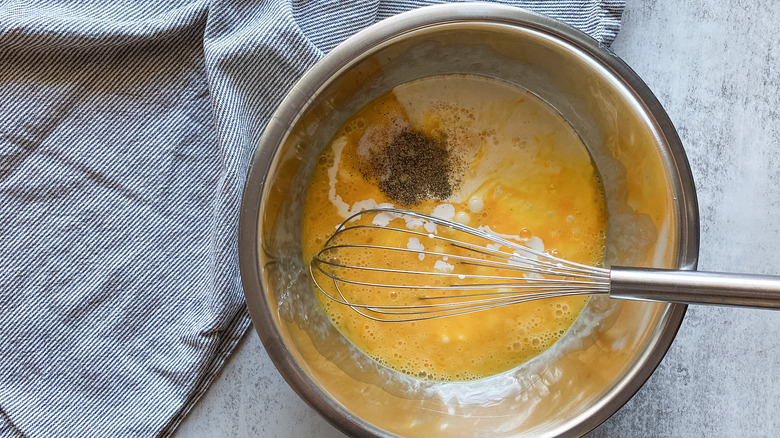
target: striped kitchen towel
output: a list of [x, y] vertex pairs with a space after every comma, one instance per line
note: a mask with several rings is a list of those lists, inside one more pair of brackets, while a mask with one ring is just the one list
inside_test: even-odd
[[[285, 0], [247, 1], [169, 0], [83, 0], [79, 2], [10, 0], [0, 2], [0, 437], [168, 436], [202, 395], [250, 324], [242, 293], [237, 262], [237, 222], [241, 192], [250, 157], [270, 115], [297, 78], [343, 39], [376, 21], [432, 1]], [[607, 45], [616, 37], [624, 4], [623, 0], [510, 1], [566, 21]]]

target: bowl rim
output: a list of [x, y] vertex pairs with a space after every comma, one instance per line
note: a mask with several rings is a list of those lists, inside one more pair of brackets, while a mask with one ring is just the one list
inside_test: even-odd
[[[241, 202], [238, 233], [239, 267], [247, 306], [255, 328], [270, 358], [285, 380], [300, 397], [332, 425], [350, 436], [395, 436], [390, 433], [357, 418], [321, 391], [309, 378], [284, 346], [279, 330], [275, 325], [261, 280], [263, 268], [259, 263], [261, 250], [259, 237], [267, 180], [277, 158], [276, 153], [302, 111], [335, 74], [385, 42], [419, 29], [450, 23], [472, 22], [502, 24], [527, 28], [550, 35], [575, 47], [595, 60], [633, 93], [663, 138], [662, 144], [668, 145], [667, 156], [676, 172], [673, 183], [679, 188], [678, 204], [680, 220], [677, 269], [695, 270], [698, 262], [699, 236], [698, 204], [692, 173], [680, 139], [668, 115], [650, 89], [633, 70], [607, 47], [579, 30], [545, 15], [517, 7], [485, 3], [461, 3], [422, 7], [393, 16], [369, 26], [341, 43], [319, 61], [296, 82], [269, 120], [251, 160]], [[651, 345], [601, 401], [578, 416], [583, 419], [557, 434], [583, 435], [607, 420], [635, 395], [662, 361], [678, 331], [688, 306], [682, 304], [668, 304], [665, 310]]]

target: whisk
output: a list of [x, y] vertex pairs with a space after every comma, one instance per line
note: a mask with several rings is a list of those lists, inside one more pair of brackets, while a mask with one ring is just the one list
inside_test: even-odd
[[780, 308], [780, 277], [773, 276], [623, 267], [604, 268], [571, 262], [515, 241], [484, 227], [478, 229], [430, 215], [394, 208], [376, 208], [362, 211], [345, 220], [310, 262], [310, 273], [315, 286], [331, 300], [350, 307], [367, 318], [382, 321], [415, 321], [459, 315], [543, 299], [580, 295], [605, 295], [616, 299], [766, 308]]

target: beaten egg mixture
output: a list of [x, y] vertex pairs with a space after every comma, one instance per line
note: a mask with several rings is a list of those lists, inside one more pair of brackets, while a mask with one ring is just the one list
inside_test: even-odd
[[[586, 148], [571, 127], [551, 107], [519, 87], [494, 79], [463, 75], [434, 76], [401, 85], [363, 107], [341, 127], [319, 158], [308, 188], [304, 208], [303, 237], [304, 260], [311, 260], [343, 221], [355, 212], [379, 206], [394, 206], [453, 220], [574, 262], [597, 265], [603, 262], [607, 216], [605, 200], [599, 177]], [[349, 307], [330, 300], [314, 288], [324, 311], [341, 333], [366, 354], [387, 367], [426, 380], [473, 380], [506, 371], [540, 354], [562, 337], [587, 303], [588, 296], [565, 297], [520, 304], [464, 315], [413, 322], [380, 322], [365, 318]], [[406, 172], [391, 173], [393, 155], [418, 146], [431, 148], [431, 153], [413, 156], [404, 163]], [[432, 272], [451, 269], [445, 257], [427, 256], [403, 263], [416, 263]], [[378, 299], [389, 304], [404, 302], [404, 290], [381, 292]], [[354, 273], [354, 280], [382, 281], [377, 273]], [[422, 244], [411, 239], [405, 245], [411, 249]], [[427, 163], [422, 160], [443, 161], [447, 165]], [[421, 179], [412, 175], [418, 166]], [[415, 190], [423, 190], [423, 196], [415, 196]], [[403, 218], [393, 219], [403, 225]], [[440, 226], [434, 233], [444, 232]]]

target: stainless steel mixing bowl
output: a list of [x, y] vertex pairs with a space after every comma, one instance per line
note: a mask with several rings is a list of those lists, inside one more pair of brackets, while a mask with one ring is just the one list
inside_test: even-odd
[[357, 34], [333, 50], [295, 85], [270, 121], [254, 156], [246, 183], [239, 226], [241, 274], [247, 302], [255, 327], [276, 367], [300, 396], [334, 425], [352, 436], [552, 436], [585, 434], [619, 409], [643, 384], [664, 356], [683, 318], [685, 306], [629, 302], [618, 304], [606, 299], [593, 299], [563, 339], [538, 358], [500, 375], [472, 382], [436, 383], [419, 381], [379, 366], [358, 351], [336, 331], [318, 309], [301, 254], [301, 219], [306, 187], [313, 164], [336, 130], [354, 111], [398, 84], [428, 76], [453, 73], [482, 75], [508, 81], [526, 89], [550, 104], [569, 122], [588, 147], [602, 177], [608, 204], [607, 263], [694, 269], [698, 250], [698, 213], [692, 176], [680, 141], [666, 113], [640, 78], [610, 51], [582, 33], [549, 18], [516, 8], [481, 4], [457, 4], [420, 9], [385, 20]]

